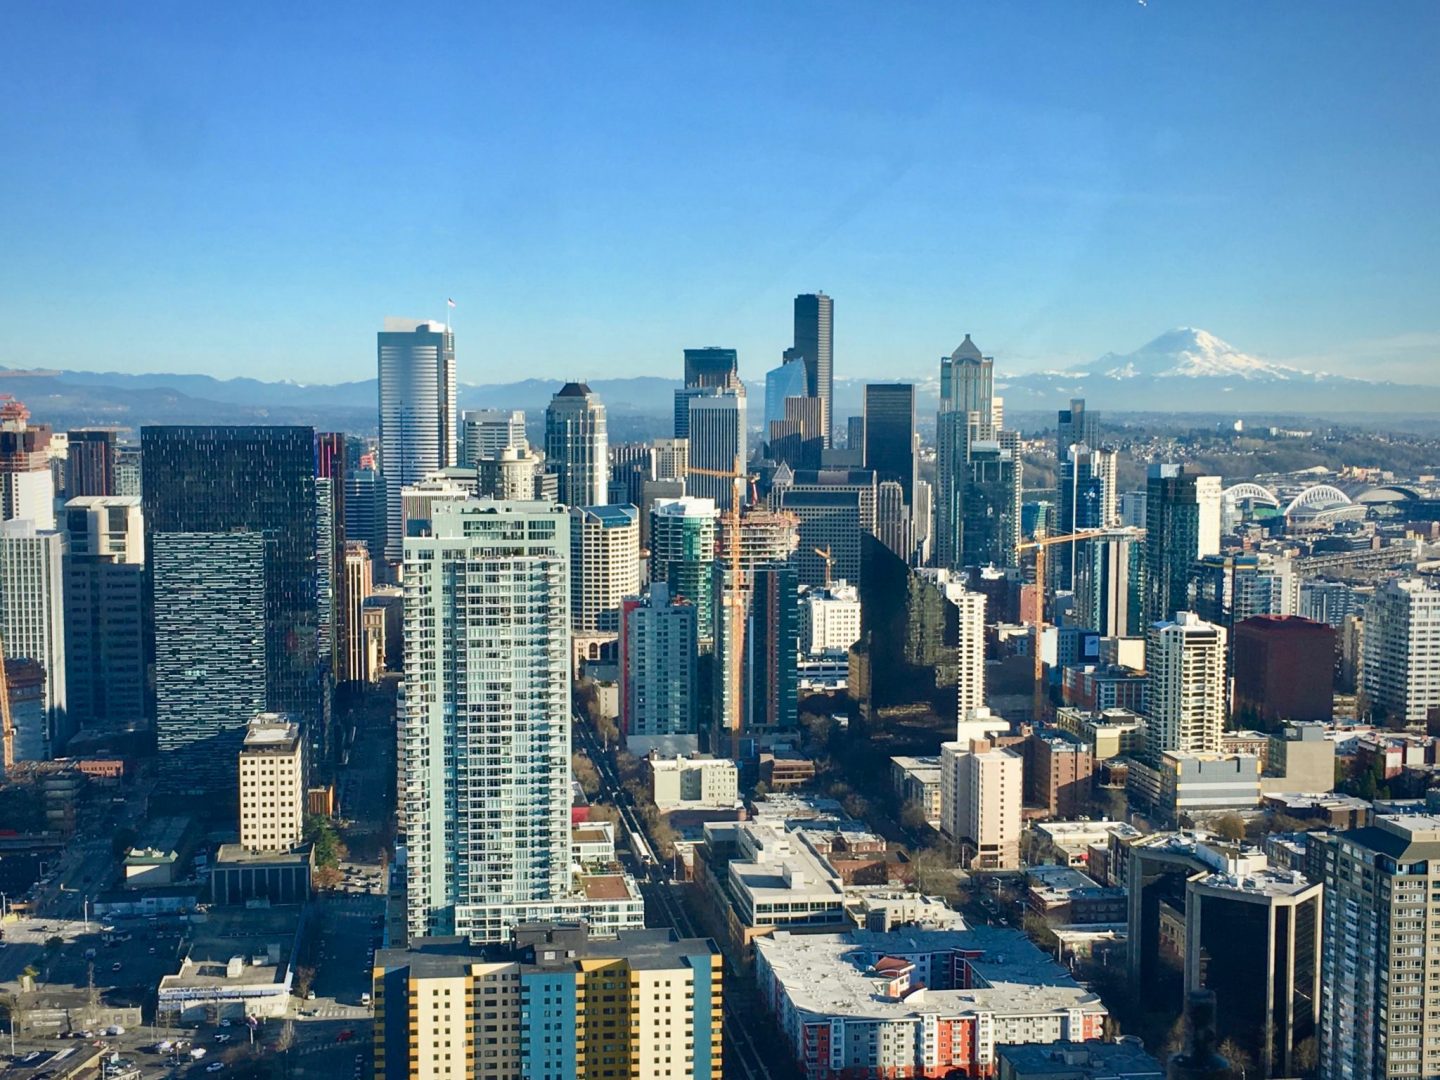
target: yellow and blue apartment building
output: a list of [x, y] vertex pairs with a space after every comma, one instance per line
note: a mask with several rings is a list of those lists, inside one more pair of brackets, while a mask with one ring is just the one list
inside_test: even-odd
[[373, 978], [375, 1018], [375, 1075], [378, 1080], [628, 1080], [635, 1078], [718, 1080], [722, 1077], [722, 957], [710, 939], [680, 939], [670, 929], [623, 931], [618, 938], [590, 940], [580, 925], [517, 926], [512, 944], [478, 949], [459, 938], [419, 939], [408, 949], [382, 950], [376, 957]]

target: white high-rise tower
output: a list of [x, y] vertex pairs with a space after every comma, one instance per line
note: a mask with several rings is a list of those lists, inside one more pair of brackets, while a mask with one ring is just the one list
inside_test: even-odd
[[380, 461], [386, 499], [385, 559], [398, 562], [403, 553], [404, 528], [401, 489], [424, 479], [427, 475], [456, 463], [457, 443], [454, 335], [443, 323], [390, 317], [377, 337]]

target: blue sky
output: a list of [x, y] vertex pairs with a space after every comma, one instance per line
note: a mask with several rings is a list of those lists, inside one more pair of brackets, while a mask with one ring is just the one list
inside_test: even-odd
[[7, 3], [0, 21], [0, 364], [339, 380], [373, 376], [374, 333], [387, 313], [439, 317], [453, 295], [461, 379], [477, 383], [544, 376], [677, 375], [684, 345], [735, 345], [746, 377], [758, 377], [788, 343], [791, 296], [821, 287], [836, 298], [836, 376], [922, 376], [968, 332], [1009, 371], [1066, 365], [1135, 348], [1172, 325], [1199, 325], [1253, 354], [1343, 372], [1440, 383], [1440, 6], [1433, 3], [1097, 1], [1093, 3], [456, 5]]

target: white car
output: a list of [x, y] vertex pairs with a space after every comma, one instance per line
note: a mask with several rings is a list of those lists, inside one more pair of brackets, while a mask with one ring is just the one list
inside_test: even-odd
[[225, 1064], [220, 1061], [215, 1061], [206, 1066], [205, 1072], [209, 1073], [213, 1073], [221, 1071], [225, 1068]]

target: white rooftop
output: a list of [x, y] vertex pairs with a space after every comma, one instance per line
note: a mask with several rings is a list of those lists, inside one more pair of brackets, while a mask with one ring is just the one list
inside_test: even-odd
[[[897, 929], [886, 933], [856, 930], [844, 934], [802, 935], [778, 932], [771, 938], [757, 938], [754, 945], [797, 1010], [815, 1015], [847, 1018], [900, 1019], [930, 1014], [949, 1017], [980, 1013], [1014, 1016], [1050, 1014], [1075, 1009], [1102, 1013], [1106, 1011], [1098, 995], [1076, 984], [1071, 975], [1016, 930], [976, 926], [960, 930]], [[927, 991], [908, 1000], [898, 1000], [885, 993], [889, 979], [870, 970], [885, 955], [908, 960], [962, 950], [980, 954], [968, 962], [979, 985], [968, 989]]]

